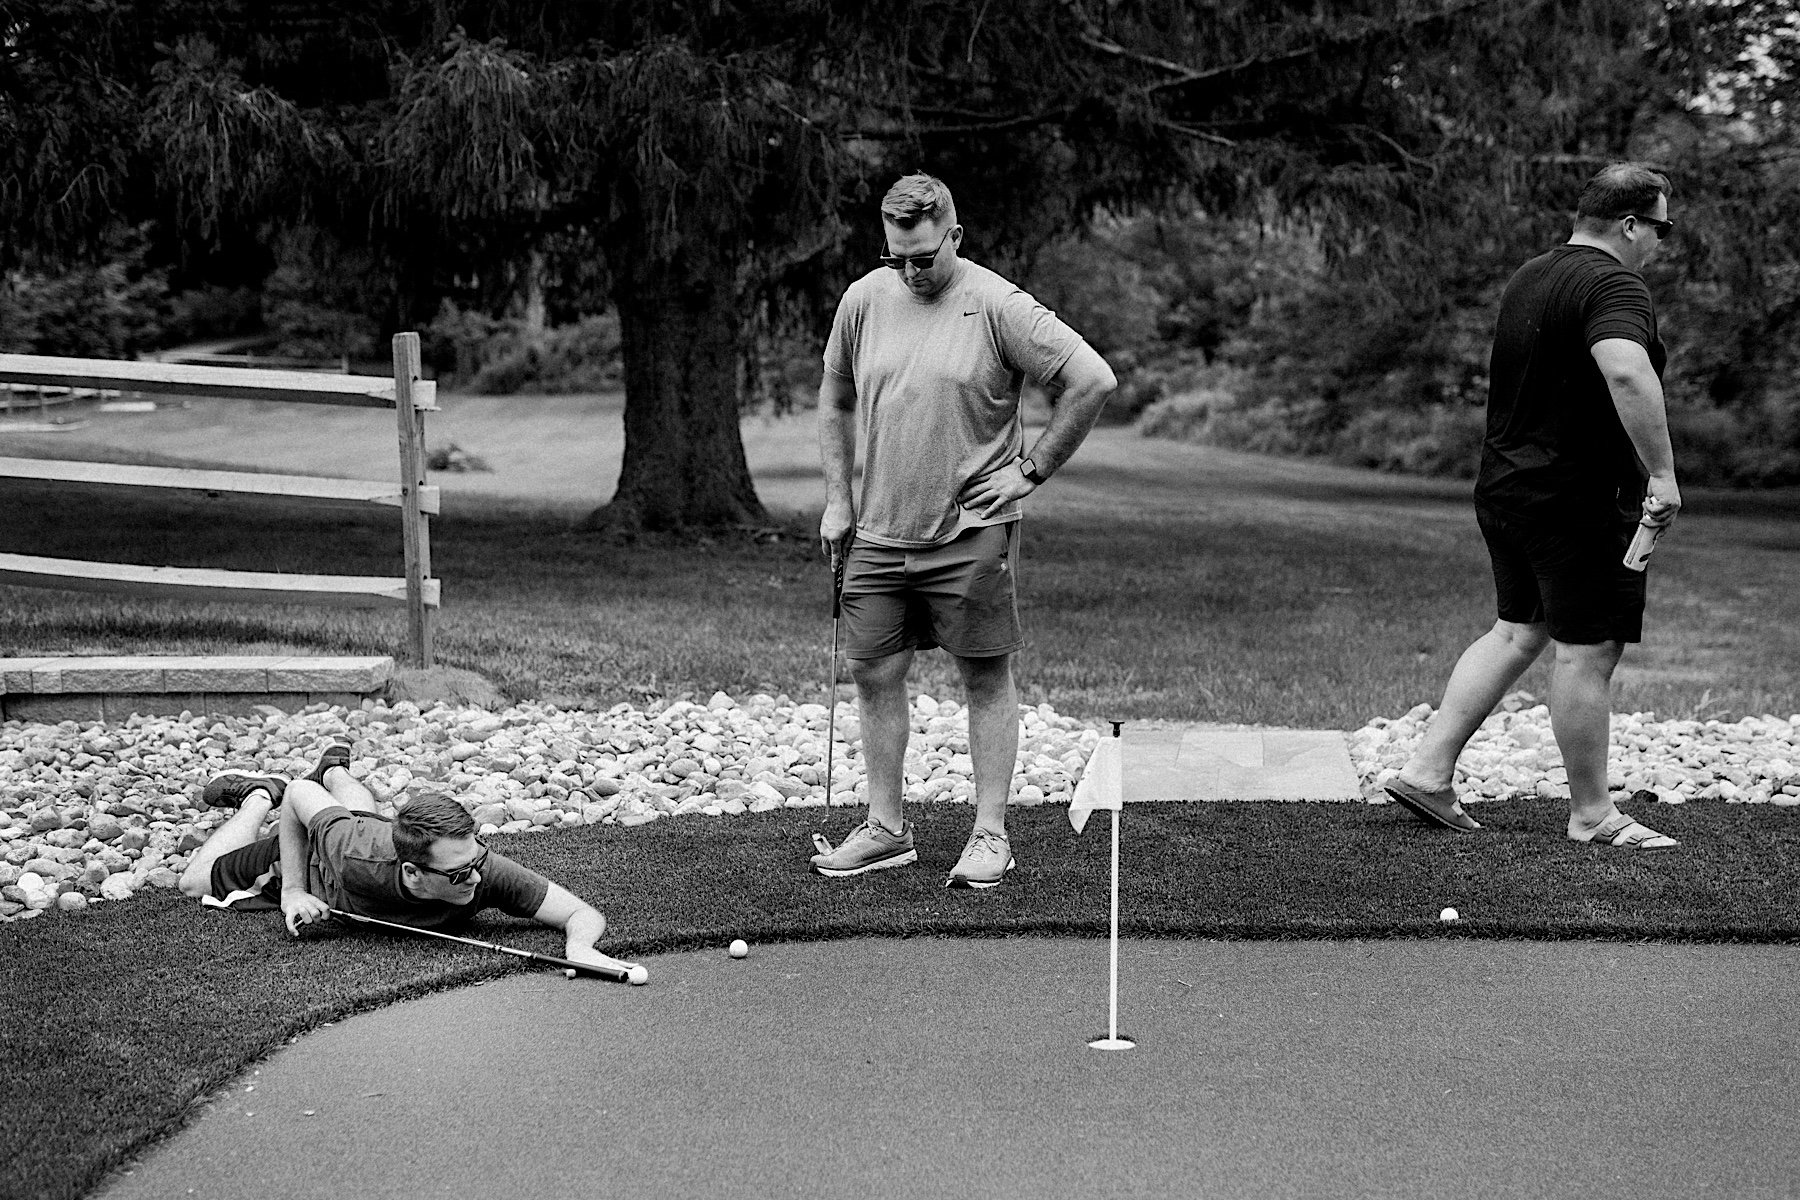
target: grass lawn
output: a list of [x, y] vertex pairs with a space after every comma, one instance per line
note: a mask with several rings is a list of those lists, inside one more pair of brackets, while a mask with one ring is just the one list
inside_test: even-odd
[[[1492, 587], [1463, 486], [1151, 442], [1107, 428], [1030, 503], [1020, 587], [1030, 645], [1017, 664], [1023, 698], [1072, 714], [1350, 728], [1436, 698], [1456, 655], [1491, 621]], [[444, 581], [441, 657], [490, 676], [512, 695], [618, 701], [764, 689], [804, 698], [825, 688], [829, 582], [811, 537], [821, 495], [809, 418], [746, 422], [747, 451], [779, 533], [610, 541], [569, 531], [572, 519], [604, 499], [619, 455], [617, 398], [450, 399], [432, 431], [493, 462], [492, 474], [440, 476], [447, 511], [433, 533], [436, 572]], [[1555, 805], [1520, 800], [1482, 809], [1483, 837], [1435, 836], [1389, 806], [1141, 805], [1127, 812], [1126, 931], [1177, 937], [1442, 936], [1778, 939], [1800, 936], [1800, 834], [1786, 811], [1700, 804], [1657, 812], [1657, 825], [1686, 843], [1674, 856], [1638, 857], [1561, 843]], [[222, 915], [164, 894], [0, 928], [0, 1078], [11, 1100], [0, 1128], [0, 1196], [76, 1197], [139, 1146], [180, 1126], [192, 1104], [298, 1032], [349, 1012], [513, 969], [509, 961], [432, 943], [330, 932], [290, 943], [273, 918]], [[516, 840], [507, 849], [604, 906], [615, 921], [615, 952], [644, 955], [739, 936], [766, 942], [874, 934], [1101, 932], [1105, 914], [1105, 831], [1073, 839], [1059, 809], [1034, 809], [1012, 818], [1024, 865], [1004, 889], [973, 895], [944, 893], [935, 870], [893, 872], [827, 886], [801, 869], [818, 813], [587, 828]], [[1800, 496], [1698, 494], [1654, 561], [1646, 642], [1626, 655], [1617, 708], [1716, 717], [1800, 712]], [[157, 563], [385, 573], [399, 570], [395, 521], [290, 516], [193, 500], [134, 501], [0, 482], [0, 550]], [[152, 602], [0, 587], [0, 654], [174, 652], [386, 653], [404, 641], [400, 617], [322, 610]], [[0, 452], [230, 465], [384, 478], [392, 433], [366, 415], [238, 404], [94, 422], [74, 434], [0, 439]], [[921, 853], [948, 863], [967, 831], [965, 811], [926, 816]], [[917, 686], [956, 695], [942, 655], [920, 656]], [[550, 950], [548, 934], [494, 924], [487, 931]], [[1448, 931], [1435, 918], [1447, 902], [1466, 918]], [[1545, 691], [1541, 667], [1523, 685]]]
[[[1349, 728], [1436, 698], [1455, 657], [1492, 620], [1492, 588], [1463, 483], [1422, 481], [1143, 439], [1127, 429], [1106, 428], [1032, 501], [1022, 535], [1021, 601], [1029, 642], [1016, 667], [1023, 698], [1088, 718], [1119, 716]], [[438, 644], [443, 661], [484, 672], [512, 696], [586, 697], [603, 703], [747, 689], [815, 696], [824, 686], [829, 639], [828, 576], [812, 539], [822, 495], [810, 416], [745, 422], [747, 454], [781, 536], [648, 537], [626, 545], [570, 531], [571, 521], [603, 500], [616, 472], [622, 428], [617, 398], [450, 398], [432, 426], [432, 445], [452, 440], [492, 462], [493, 472], [434, 475], [447, 494], [432, 546], [445, 597]], [[1800, 493], [1698, 494], [1653, 563], [1646, 642], [1629, 652], [1618, 679], [1619, 709], [1721, 717], [1800, 712]], [[392, 518], [312, 516], [204, 500], [138, 500], [0, 481], [0, 550], [150, 563], [398, 574], [400, 541]], [[0, 587], [0, 654], [172, 652], [386, 653], [405, 641], [399, 615], [269, 606], [205, 605]], [[377, 414], [218, 402], [144, 416], [107, 416], [72, 434], [0, 439], [0, 452], [229, 465], [380, 477], [391, 474], [391, 429]], [[956, 694], [944, 656], [922, 655], [914, 682], [935, 694]], [[1522, 686], [1543, 694], [1548, 674], [1538, 667]]]
[[[1800, 937], [1800, 823], [1770, 806], [1691, 805], [1657, 812], [1658, 826], [1684, 841], [1682, 850], [1655, 856], [1563, 842], [1561, 804], [1532, 800], [1485, 806], [1480, 838], [1426, 829], [1396, 808], [1348, 804], [1152, 804], [1129, 806], [1124, 819], [1123, 931], [1133, 935], [1221, 937], [1574, 937], [1789, 941]], [[62, 1200], [80, 1195], [147, 1141], [180, 1127], [196, 1103], [299, 1032], [352, 1012], [516, 969], [513, 960], [436, 941], [352, 930], [309, 932], [299, 944], [286, 938], [275, 914], [225, 914], [163, 892], [82, 915], [0, 926], [0, 1074], [13, 1101], [0, 1128], [0, 1195]], [[671, 819], [635, 829], [605, 826], [497, 840], [507, 852], [596, 901], [614, 922], [604, 948], [624, 956], [715, 946], [739, 935], [757, 943], [870, 935], [1104, 933], [1108, 908], [1108, 817], [1077, 838], [1060, 808], [1020, 809], [1008, 822], [1022, 863], [1001, 889], [978, 893], [944, 891], [941, 871], [961, 848], [969, 810], [958, 807], [919, 813], [920, 867], [828, 882], [804, 871], [811, 830], [845, 831], [854, 814], [780, 811], [760, 817]], [[555, 933], [524, 923], [492, 918], [476, 935], [557, 954]], [[1443, 904], [1458, 906], [1463, 922], [1447, 928], [1436, 919]]]

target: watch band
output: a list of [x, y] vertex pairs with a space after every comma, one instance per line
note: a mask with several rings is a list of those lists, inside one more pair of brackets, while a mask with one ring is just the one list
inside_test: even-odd
[[1030, 457], [1025, 457], [1020, 460], [1018, 465], [1024, 478], [1035, 486], [1040, 486], [1046, 482], [1048, 477], [1039, 473], [1034, 460]]

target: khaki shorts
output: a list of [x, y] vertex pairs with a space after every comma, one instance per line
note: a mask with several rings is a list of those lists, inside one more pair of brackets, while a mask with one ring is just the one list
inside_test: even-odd
[[972, 658], [993, 657], [1013, 653], [1023, 646], [1015, 594], [1018, 522], [972, 529], [942, 547], [922, 549], [897, 549], [855, 539], [847, 556], [842, 596], [846, 654], [851, 659], [874, 659], [905, 651], [940, 647], [954, 656]]

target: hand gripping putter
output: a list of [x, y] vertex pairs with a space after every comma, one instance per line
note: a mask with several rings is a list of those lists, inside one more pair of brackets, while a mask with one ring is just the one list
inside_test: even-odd
[[[837, 669], [844, 563], [842, 555], [834, 556], [831, 606], [832, 628], [830, 665], [828, 670], [826, 703], [828, 719], [827, 741], [825, 763], [825, 810], [828, 819], [833, 775], [833, 756], [835, 740], [835, 720]], [[812, 838], [816, 851], [821, 854], [830, 854], [834, 848], [824, 834], [815, 831]]]

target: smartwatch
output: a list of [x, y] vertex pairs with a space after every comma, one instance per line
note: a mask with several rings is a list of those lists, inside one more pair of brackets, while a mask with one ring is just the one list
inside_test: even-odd
[[1048, 477], [1039, 473], [1033, 459], [1029, 457], [1024, 457], [1017, 463], [1024, 478], [1035, 486], [1040, 486], [1046, 482]]

